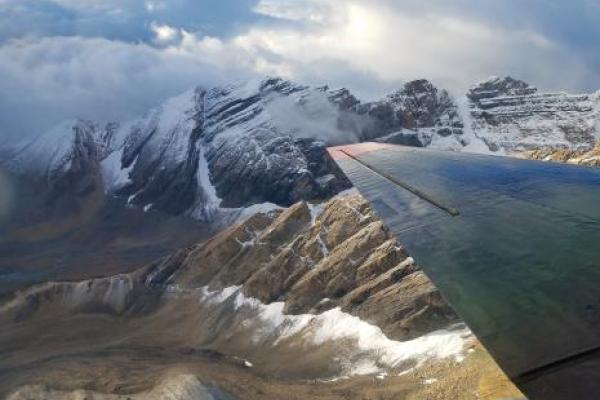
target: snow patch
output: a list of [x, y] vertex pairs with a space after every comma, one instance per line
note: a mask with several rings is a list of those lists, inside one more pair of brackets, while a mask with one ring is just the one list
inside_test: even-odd
[[205, 156], [205, 150], [202, 144], [198, 143], [197, 148], [199, 155], [198, 164], [196, 174], [196, 178], [198, 189], [196, 204], [192, 209], [191, 216], [197, 219], [204, 220], [212, 220], [220, 209], [221, 199], [218, 197], [216, 189], [212, 183], [210, 176], [210, 171], [208, 163]]
[[317, 240], [323, 257], [327, 257], [329, 254], [329, 250], [326, 245], [322, 238], [320, 231], [319, 234], [317, 236]]
[[31, 173], [39, 173], [47, 176], [56, 171], [66, 171], [73, 147], [75, 136], [75, 128], [79, 121], [75, 120], [66, 120], [27, 143], [19, 150], [15, 152], [13, 159], [9, 161], [9, 164], [20, 170]]
[[380, 380], [384, 380], [388, 375], [386, 372], [382, 372], [377, 375], [376, 374], [376, 378]]
[[261, 213], [265, 214], [269, 214], [273, 212], [284, 210], [285, 208], [276, 204], [267, 202], [265, 203], [261, 203], [252, 205], [241, 209], [241, 212], [238, 218], [237, 222], [242, 222], [253, 215]]
[[205, 197], [205, 206], [209, 208], [218, 208], [221, 201], [217, 194], [216, 189], [212, 183], [210, 177], [210, 170], [205, 155], [204, 147], [199, 145], [199, 156], [197, 176], [199, 187], [201, 187], [204, 193]]
[[307, 203], [308, 207], [310, 211], [311, 219], [311, 225], [314, 226], [318, 217], [322, 213], [324, 209], [326, 204], [325, 202], [320, 202], [322, 203]]
[[401, 342], [389, 339], [380, 328], [349, 314], [344, 312], [338, 307], [317, 315], [309, 314], [290, 315], [284, 314], [284, 302], [274, 302], [266, 305], [256, 299], [247, 297], [241, 292], [240, 287], [233, 286], [219, 291], [210, 291], [206, 286], [200, 290], [203, 301], [215, 305], [230, 305], [233, 313], [243, 313], [245, 320], [254, 318], [260, 322], [259, 328], [255, 330], [253, 342], [267, 341], [276, 346], [286, 340], [294, 338], [307, 341], [313, 346], [343, 345], [346, 350], [338, 362], [346, 366], [344, 375], [368, 375], [384, 373], [388, 369], [400, 369], [417, 368], [428, 360], [463, 357], [471, 333], [465, 326], [457, 326], [448, 330], [439, 330], [411, 340]]
[[106, 192], [113, 192], [122, 188], [131, 182], [129, 174], [133, 169], [138, 157], [133, 161], [129, 167], [125, 168], [122, 165], [122, 159], [123, 149], [118, 150], [113, 152], [100, 163], [101, 167], [101, 170]]
[[483, 140], [477, 136], [473, 128], [473, 122], [470, 108], [469, 107], [469, 100], [465, 95], [457, 100], [457, 104], [459, 112], [463, 119], [463, 138], [468, 144], [461, 150], [470, 153], [487, 154], [494, 154]]

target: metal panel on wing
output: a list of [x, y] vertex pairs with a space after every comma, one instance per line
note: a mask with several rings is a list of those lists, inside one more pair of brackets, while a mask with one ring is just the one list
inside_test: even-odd
[[502, 157], [465, 154], [369, 143], [330, 149], [330, 153], [349, 178], [370, 203], [506, 372], [530, 398], [597, 398], [600, 390], [600, 320], [600, 170]]

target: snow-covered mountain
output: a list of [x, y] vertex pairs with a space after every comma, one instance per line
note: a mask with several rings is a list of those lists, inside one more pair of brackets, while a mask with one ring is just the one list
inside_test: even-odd
[[[73, 173], [73, 168], [85, 163], [88, 170], [101, 171], [107, 192], [127, 198], [127, 203], [148, 209], [155, 208], [175, 214], [188, 212], [202, 218], [218, 207], [238, 207], [265, 202], [289, 204], [304, 198], [328, 197], [350, 185], [326, 155], [325, 144], [317, 139], [343, 133], [337, 126], [338, 107], [335, 101], [330, 101], [328, 89], [303, 86], [279, 79], [266, 79], [259, 82], [240, 83], [208, 89], [196, 88], [171, 99], [137, 119], [125, 123], [102, 126], [86, 121], [69, 121], [4, 156], [11, 169], [53, 182]], [[331, 93], [339, 101], [343, 100], [338, 93]]]
[[539, 93], [537, 89], [522, 81], [510, 77], [502, 78], [493, 77], [472, 87], [467, 94], [472, 120], [472, 128], [476, 135], [484, 141], [492, 151], [505, 150], [529, 150], [538, 148], [591, 149], [600, 136], [600, 92], [592, 94]]
[[[428, 145], [433, 141], [432, 137], [445, 129], [448, 121], [457, 120], [456, 108], [446, 91], [439, 92], [426, 81], [412, 83], [380, 102], [362, 104], [347, 90], [305, 86], [277, 78], [267, 78], [260, 81], [243, 82], [209, 89], [197, 88], [171, 99], [137, 119], [125, 123], [102, 126], [88, 121], [69, 121], [40, 136], [31, 142], [4, 152], [4, 162], [14, 170], [44, 179], [51, 183], [65, 178], [76, 179], [82, 171], [100, 171], [107, 192], [127, 199], [128, 204], [178, 214], [187, 212], [199, 218], [208, 218], [217, 209], [242, 207], [265, 202], [288, 205], [302, 199], [327, 198], [351, 185], [326, 153], [325, 147], [331, 144], [350, 143], [368, 139], [388, 140], [411, 145]], [[461, 132], [447, 132], [457, 137]]]
[[440, 90], [427, 80], [416, 80], [405, 84], [403, 88], [389, 95], [383, 100], [359, 106], [358, 112], [369, 116], [376, 121], [373, 127], [367, 131], [366, 138], [391, 143], [423, 147], [430, 147], [459, 150], [470, 143], [469, 139], [464, 134], [464, 125], [457, 103], [446, 90]]
[[412, 81], [380, 101], [362, 103], [347, 89], [332, 90], [327, 87], [306, 86], [278, 78], [236, 83], [210, 88], [195, 88], [166, 102], [133, 121], [102, 125], [87, 121], [68, 121], [23, 145], [0, 148], [0, 162], [11, 169], [51, 183], [75, 181], [85, 175], [94, 174], [101, 176], [106, 193], [124, 198], [129, 205], [176, 214], [187, 213], [201, 219], [209, 219], [216, 211], [267, 202], [287, 206], [299, 200], [327, 198], [351, 185], [324, 151], [327, 145], [372, 140], [399, 144], [457, 150], [509, 151], [534, 147], [593, 148], [599, 129], [600, 95], [541, 94], [524, 82], [509, 77], [490, 79], [475, 86], [463, 98], [455, 99], [445, 90], [437, 88], [426, 80]]

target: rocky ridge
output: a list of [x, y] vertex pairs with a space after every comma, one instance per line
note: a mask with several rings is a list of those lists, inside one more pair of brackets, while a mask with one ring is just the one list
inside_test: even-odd
[[328, 145], [375, 139], [403, 144], [430, 145], [439, 135], [461, 143], [461, 131], [455, 105], [446, 91], [441, 91], [426, 81], [414, 81], [384, 100], [373, 103], [362, 103], [346, 89], [332, 90], [327, 87], [309, 87], [278, 78], [267, 78], [260, 81], [243, 82], [206, 89], [196, 88], [168, 101], [135, 120], [120, 124], [112, 123], [104, 126], [88, 121], [68, 121], [30, 142], [2, 149], [2, 164], [14, 171], [27, 174], [52, 185], [61, 180], [74, 181], [86, 172], [101, 171], [106, 192], [127, 199], [127, 204], [176, 214], [187, 213], [201, 219], [209, 219], [214, 211], [266, 202], [287, 206], [301, 200], [328, 198], [351, 185], [325, 152]]
[[[445, 375], [472, 353], [466, 350], [475, 343], [469, 334], [429, 280], [358, 195], [344, 195], [321, 204], [298, 203], [286, 209], [257, 213], [202, 243], [181, 250], [129, 274], [69, 282], [47, 282], [15, 293], [0, 304], [0, 347], [8, 349], [0, 362], [0, 388], [17, 389], [12, 399], [58, 398], [84, 386], [90, 398], [107, 399], [136, 393], [140, 399], [173, 388], [173, 399], [186, 399], [186, 393], [220, 393], [223, 398], [253, 398], [247, 390], [267, 376], [270, 383], [258, 398], [273, 390], [278, 379], [295, 382], [354, 379], [363, 388], [392, 377], [403, 382], [396, 390], [405, 394], [407, 382], [416, 382], [418, 394], [426, 374]], [[446, 395], [459, 386], [445, 384], [435, 389]], [[328, 394], [327, 383], [319, 383], [312, 393]], [[250, 375], [242, 386], [234, 385], [241, 373]], [[361, 382], [360, 375], [380, 376], [374, 381]], [[482, 373], [469, 372], [470, 380], [477, 383]], [[498, 371], [489, 358], [484, 371]], [[206, 386], [207, 379], [220, 389], [215, 391]], [[430, 389], [422, 395], [432, 399]], [[290, 398], [285, 395], [272, 395], [276, 398]]]
[[173, 283], [185, 287], [189, 285], [215, 287], [240, 286], [244, 295], [258, 299], [266, 304], [283, 300], [285, 304], [284, 311], [289, 314], [319, 313], [338, 307], [343, 311], [380, 326], [389, 337], [401, 340], [410, 339], [457, 321], [456, 316], [408, 255], [376, 217], [361, 196], [337, 198], [327, 203], [311, 225], [312, 215], [307, 204], [302, 202], [292, 206], [272, 220], [265, 220], [261, 214], [252, 218], [242, 225], [217, 235], [190, 253], [186, 262], [190, 265], [181, 269], [170, 278]]
[[598, 167], [600, 166], [600, 143], [597, 143], [593, 149], [589, 150], [552, 149], [540, 149], [518, 153], [515, 155], [526, 158], [538, 160], [558, 162], [579, 165]]
[[600, 97], [598, 93], [592, 94], [540, 93], [538, 89], [522, 81], [509, 77], [501, 78], [493, 77], [472, 87], [467, 94], [472, 122], [472, 129], [488, 146], [493, 151], [503, 150], [508, 151], [542, 148], [591, 149], [598, 138], [600, 118]]
[[264, 304], [282, 302], [285, 314], [319, 314], [335, 308], [381, 327], [388, 337], [398, 340], [411, 339], [458, 322], [458, 318], [419, 268], [376, 217], [362, 197], [354, 195], [334, 198], [319, 209], [311, 211], [307, 203], [300, 202], [286, 209], [254, 214], [244, 222], [225, 230], [203, 243], [180, 251], [134, 273], [73, 283], [63, 282], [42, 284], [17, 295], [4, 311], [10, 310], [13, 319], [23, 319], [39, 312], [46, 302], [52, 303], [59, 298], [78, 309], [121, 315], [152, 307], [151, 294], [155, 290], [177, 292], [205, 288], [209, 292], [235, 287], [246, 297], [258, 299]]
[[326, 199], [351, 185], [325, 151], [326, 146], [367, 140], [450, 150], [497, 152], [503, 153], [540, 147], [585, 150], [592, 149], [598, 135], [600, 100], [599, 94], [539, 93], [537, 89], [524, 82], [509, 77], [491, 78], [472, 87], [464, 98], [455, 99], [446, 91], [425, 80], [412, 81], [380, 101], [362, 102], [347, 90], [303, 85], [279, 78], [269, 77], [258, 81], [241, 82], [210, 88], [195, 88], [170, 100], [132, 121], [102, 125], [87, 121], [67, 121], [32, 141], [20, 145], [0, 146], [0, 165], [46, 182], [52, 187], [69, 187], [90, 180], [89, 175], [101, 175], [105, 192], [124, 200], [129, 205], [148, 210], [154, 209], [173, 214], [187, 214], [201, 220], [214, 220], [231, 210], [265, 202], [286, 206], [302, 200]]
[[205, 242], [185, 248], [133, 272], [106, 277], [66, 282], [49, 282], [16, 292], [0, 302], [0, 348], [7, 349], [0, 362], [0, 396], [11, 394], [10, 400], [23, 399], [86, 398], [95, 399], [158, 398], [188, 399], [192, 395], [213, 399], [303, 398], [316, 396], [328, 399], [379, 397], [393, 393], [413, 399], [472, 398], [473, 390], [492, 400], [499, 387], [503, 393], [518, 394], [466, 329], [429, 280], [358, 195], [342, 195], [322, 204], [298, 203], [288, 208], [256, 213]]
[[374, 117], [377, 123], [371, 131], [367, 133], [366, 139], [404, 145], [423, 147], [432, 147], [446, 149], [459, 149], [470, 143], [463, 133], [464, 124], [457, 103], [446, 90], [436, 88], [432, 83], [426, 80], [416, 80], [405, 84], [403, 88], [389, 95], [383, 100], [363, 105], [359, 108], [359, 112]]

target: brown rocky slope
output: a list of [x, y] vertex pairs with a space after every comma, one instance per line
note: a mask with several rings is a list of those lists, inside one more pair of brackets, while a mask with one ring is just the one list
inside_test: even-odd
[[75, 390], [91, 399], [161, 393], [164, 387], [177, 387], [177, 399], [193, 398], [190, 393], [205, 393], [203, 398], [227, 399], [364, 398], [477, 398], [486, 393], [515, 392], [491, 360], [464, 327], [454, 325], [460, 321], [428, 279], [358, 195], [337, 197], [322, 205], [298, 203], [287, 209], [258, 213], [205, 242], [177, 252], [132, 273], [77, 282], [50, 282], [15, 293], [0, 306], [0, 350], [0, 396], [12, 394], [10, 399], [75, 398]]
[[458, 319], [436, 289], [409, 257], [406, 251], [389, 233], [383, 224], [375, 216], [361, 196], [335, 198], [326, 204], [313, 223], [311, 211], [306, 203], [300, 202], [276, 215], [257, 214], [243, 224], [229, 229], [190, 251], [179, 269], [167, 281], [187, 288], [203, 286], [216, 289], [233, 285], [242, 287], [242, 291], [246, 296], [256, 298], [265, 303], [284, 301], [287, 314], [319, 313], [335, 307], [381, 327], [389, 337], [400, 340], [410, 339], [447, 326]]
[[519, 156], [526, 158], [537, 160], [549, 161], [597, 167], [600, 167], [600, 141], [590, 150], [583, 150], [561, 149], [554, 148], [548, 149], [540, 149], [521, 153]]

